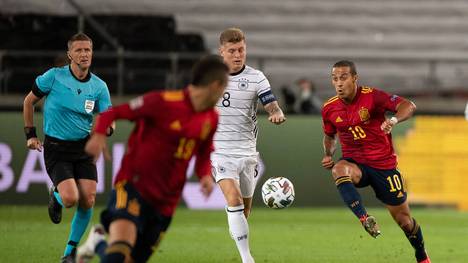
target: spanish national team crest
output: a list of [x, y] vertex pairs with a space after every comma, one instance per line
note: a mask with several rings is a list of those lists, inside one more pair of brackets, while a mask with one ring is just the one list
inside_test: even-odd
[[361, 109], [359, 111], [360, 120], [363, 122], [365, 122], [369, 120], [370, 118], [370, 114], [368, 109], [363, 107], [361, 107]]
[[248, 88], [249, 84], [248, 80], [243, 78], [239, 80], [238, 87], [241, 90], [246, 90]]

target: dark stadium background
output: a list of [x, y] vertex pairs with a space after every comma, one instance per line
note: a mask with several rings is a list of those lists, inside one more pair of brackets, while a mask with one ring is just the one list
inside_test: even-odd
[[[41, 165], [38, 161], [26, 168], [27, 156], [32, 154], [26, 150], [23, 131], [22, 108], [24, 97], [29, 91], [36, 76], [53, 66], [67, 64], [65, 53], [67, 39], [80, 30], [91, 36], [94, 42], [93, 71], [107, 82], [115, 105], [147, 91], [182, 88], [188, 83], [191, 64], [202, 55], [217, 52], [218, 34], [227, 27], [236, 26], [244, 30], [247, 38], [248, 64], [262, 70], [267, 76], [282, 106], [286, 107], [288, 93], [300, 97], [297, 80], [303, 78], [311, 79], [315, 85], [318, 97], [323, 101], [335, 94], [330, 82], [330, 66], [339, 59], [350, 59], [357, 63], [360, 84], [373, 86], [412, 99], [418, 107], [417, 115], [409, 121], [398, 125], [393, 134], [400, 160], [400, 169], [405, 176], [411, 203], [431, 223], [430, 218], [441, 219], [429, 232], [429, 244], [447, 244], [433, 257], [442, 262], [468, 262], [468, 256], [464, 250], [451, 249], [459, 246], [448, 236], [455, 235], [466, 243], [468, 199], [466, 192], [468, 181], [468, 122], [464, 117], [468, 94], [468, 1], [458, 0], [384, 0], [330, 1], [306, 0], [236, 0], [158, 0], [150, 1], [100, 0], [0, 0], [0, 215], [0, 243], [7, 245], [10, 238], [24, 242], [17, 233], [8, 231], [16, 226], [9, 216], [17, 211], [34, 218], [41, 207], [46, 210], [47, 190]], [[278, 127], [270, 124], [260, 109], [258, 149], [267, 169], [259, 184], [270, 176], [286, 176], [295, 184], [296, 196], [292, 211], [310, 211], [317, 216], [331, 207], [351, 225], [351, 214], [345, 210], [327, 171], [321, 168], [322, 148], [321, 120], [319, 115], [288, 114], [287, 124]], [[120, 122], [110, 143], [124, 142], [132, 127], [130, 123]], [[260, 220], [269, 215], [288, 218], [287, 214], [264, 211], [258, 186], [254, 201]], [[105, 192], [98, 195], [97, 204], [103, 206], [111, 183], [112, 163], [105, 163]], [[364, 203], [372, 207], [381, 207], [368, 188], [363, 191]], [[191, 211], [185, 208], [185, 202], [181, 202], [181, 222], [191, 219]], [[38, 127], [42, 126], [41, 104], [36, 109], [35, 121]], [[309, 258], [298, 257], [290, 262], [311, 262]], [[331, 262], [323, 251], [322, 262]], [[274, 257], [269, 262], [288, 262]], [[203, 221], [204, 210], [195, 216]], [[391, 250], [395, 245], [386, 243], [386, 249]], [[0, 250], [0, 262], [4, 258], [6, 254]], [[393, 262], [382, 256], [381, 262]], [[436, 229], [450, 229], [443, 234]], [[183, 259], [167, 260], [180, 263]], [[444, 223], [444, 217], [453, 224]], [[47, 255], [43, 262], [50, 262]], [[194, 256], [194, 262], [202, 262]]]

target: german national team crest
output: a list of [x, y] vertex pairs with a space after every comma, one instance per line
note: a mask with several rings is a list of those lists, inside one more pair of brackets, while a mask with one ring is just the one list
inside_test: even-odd
[[248, 88], [249, 84], [248, 80], [243, 78], [239, 80], [238, 87], [241, 90], [246, 90]]
[[226, 172], [226, 168], [222, 166], [218, 166], [218, 169], [220, 173], [225, 173]]
[[368, 109], [363, 107], [361, 107], [361, 109], [359, 111], [360, 120], [363, 122], [365, 122], [369, 120], [370, 118], [370, 114]]

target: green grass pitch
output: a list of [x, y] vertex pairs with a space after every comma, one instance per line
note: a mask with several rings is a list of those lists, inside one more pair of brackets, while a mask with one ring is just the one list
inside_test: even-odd
[[[381, 226], [382, 235], [375, 240], [368, 235], [349, 211], [343, 208], [291, 208], [283, 210], [273, 210], [265, 208], [255, 208], [249, 220], [251, 249], [257, 263], [292, 262], [319, 262], [323, 263], [346, 262], [392, 263], [415, 262], [412, 249], [405, 237], [384, 209], [370, 207], [369, 212], [376, 216]], [[62, 223], [54, 226], [48, 219], [46, 206], [0, 206], [0, 262], [58, 262], [67, 239], [72, 211], [65, 211]], [[150, 262], [240, 262], [234, 242], [229, 238], [225, 213], [221, 211], [192, 211], [181, 208], [177, 212], [170, 228], [157, 253], [151, 258]], [[424, 209], [415, 209], [412, 215], [420, 221], [425, 236], [427, 249], [434, 263], [468, 263], [468, 214], [452, 210]], [[97, 221], [99, 208], [92, 218]]]

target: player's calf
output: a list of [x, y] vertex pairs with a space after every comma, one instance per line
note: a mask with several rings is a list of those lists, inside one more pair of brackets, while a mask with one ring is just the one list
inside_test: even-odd
[[406, 233], [405, 234], [412, 246], [415, 250], [415, 256], [417, 260], [417, 262], [430, 262], [430, 261], [424, 246], [424, 241], [422, 232], [421, 228], [414, 218], [412, 220], [412, 227], [410, 231], [402, 230]]
[[123, 263], [127, 261], [125, 260], [130, 260], [131, 257], [132, 245], [125, 241], [115, 241], [107, 247], [104, 258], [102, 259], [101, 263]]
[[250, 263], [255, 262], [250, 252], [249, 241], [249, 227], [246, 219], [244, 213], [244, 204], [239, 206], [233, 207], [230, 206], [226, 207], [226, 211], [228, 219], [229, 229], [232, 237], [235, 242], [241, 257], [243, 263]]
[[336, 186], [342, 198], [345, 203], [351, 210], [355, 214], [357, 218], [361, 219], [368, 216], [367, 212], [362, 203], [360, 195], [356, 189], [350, 177], [346, 176], [336, 177], [335, 182]]

